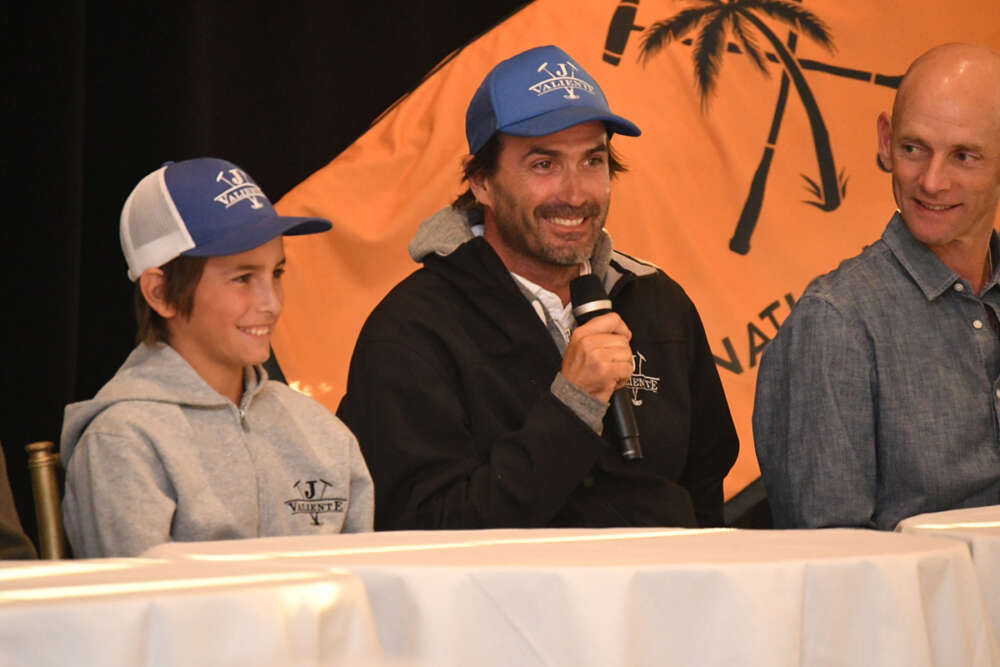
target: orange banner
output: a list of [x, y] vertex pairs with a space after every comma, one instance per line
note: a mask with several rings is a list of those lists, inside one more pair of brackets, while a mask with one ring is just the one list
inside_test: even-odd
[[[334, 221], [334, 231], [319, 237], [287, 238], [286, 310], [273, 340], [277, 356], [290, 383], [335, 410], [344, 391], [350, 355], [364, 318], [391, 287], [417, 268], [405, 250], [420, 221], [452, 200], [460, 191], [460, 163], [466, 150], [463, 115], [474, 91], [493, 64], [527, 48], [554, 43], [569, 52], [602, 86], [613, 110], [640, 125], [642, 138], [615, 137], [614, 143], [630, 170], [614, 183], [608, 227], [617, 248], [654, 262], [686, 288], [702, 315], [741, 439], [741, 456], [726, 482], [727, 499], [758, 477], [750, 424], [756, 372], [761, 353], [809, 281], [878, 238], [894, 209], [889, 176], [876, 165], [875, 116], [890, 107], [898, 79], [913, 58], [937, 43], [968, 40], [1000, 48], [1000, 11], [994, 0], [879, 2], [791, 1], [784, 4], [810, 13], [822, 26], [792, 10], [768, 5], [767, 12], [738, 0], [725, 2], [648, 0], [537, 0], [449, 59], [342, 154], [287, 194], [276, 206], [285, 215], [321, 215]], [[715, 68], [695, 64], [698, 47], [715, 39], [724, 43]], [[643, 38], [658, 26], [672, 39], [644, 56]], [[700, 21], [684, 23], [686, 9], [702, 9]]]

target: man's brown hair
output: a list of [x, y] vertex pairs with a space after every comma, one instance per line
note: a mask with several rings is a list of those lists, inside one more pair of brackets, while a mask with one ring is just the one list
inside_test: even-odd
[[[180, 255], [162, 266], [163, 276], [164, 300], [176, 309], [180, 316], [188, 318], [193, 310], [195, 291], [203, 273], [207, 258]], [[134, 303], [137, 325], [137, 341], [149, 344], [160, 342], [169, 342], [169, 332], [166, 320], [149, 305], [141, 290], [140, 279], [135, 282]]]

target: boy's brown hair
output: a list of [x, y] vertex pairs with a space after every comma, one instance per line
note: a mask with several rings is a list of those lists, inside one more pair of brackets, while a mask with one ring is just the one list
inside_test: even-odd
[[[186, 318], [190, 316], [194, 305], [195, 292], [203, 273], [207, 258], [180, 255], [160, 267], [163, 272], [164, 301], [176, 308], [179, 315]], [[137, 341], [149, 344], [169, 342], [169, 332], [166, 320], [149, 305], [142, 292], [140, 279], [135, 282], [134, 305], [137, 324]]]

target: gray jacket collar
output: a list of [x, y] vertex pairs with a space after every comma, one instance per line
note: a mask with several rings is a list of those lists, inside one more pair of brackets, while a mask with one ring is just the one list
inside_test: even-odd
[[[99, 414], [114, 404], [125, 401], [149, 401], [207, 408], [218, 408], [232, 405], [230, 401], [210, 387], [175, 349], [166, 344], [148, 345], [140, 342], [108, 383], [91, 399], [68, 405], [65, 410], [62, 434], [63, 461], [68, 460], [77, 441], [90, 422]], [[266, 385], [268, 377], [264, 367], [258, 365], [244, 367], [244, 395], [241, 402], [244, 409]]]

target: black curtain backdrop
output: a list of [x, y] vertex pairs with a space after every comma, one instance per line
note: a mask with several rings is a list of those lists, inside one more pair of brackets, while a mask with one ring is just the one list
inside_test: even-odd
[[3, 360], [0, 378], [0, 434], [19, 511], [27, 531], [34, 537], [35, 523], [23, 445], [36, 440], [59, 440], [64, 404], [90, 397], [108, 380], [133, 347], [132, 289], [118, 243], [118, 217], [122, 203], [137, 180], [166, 161], [209, 155], [229, 159], [249, 171], [274, 201], [360, 137], [374, 119], [449, 54], [524, 5], [524, 0], [393, 2], [294, 1], [275, 3], [176, 0], [156, 3], [7, 3], [7, 54], [5, 182], [9, 185], [5, 230]]

